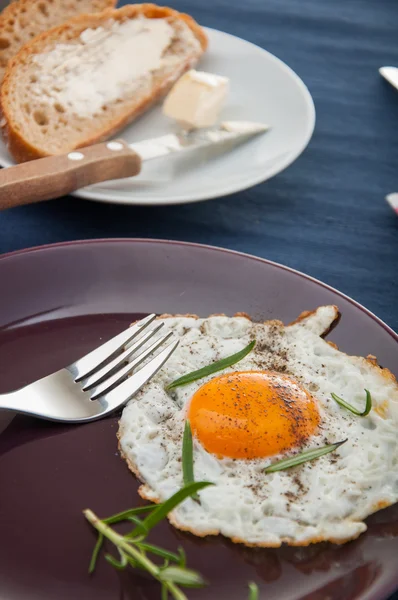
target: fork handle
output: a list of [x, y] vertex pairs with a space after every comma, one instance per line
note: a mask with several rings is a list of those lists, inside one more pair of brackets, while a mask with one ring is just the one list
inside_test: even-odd
[[66, 195], [86, 186], [108, 180], [134, 176], [141, 171], [141, 157], [124, 142], [118, 140], [85, 147], [63, 155], [50, 156], [2, 169], [0, 173], [0, 210], [26, 204], [55, 198]]

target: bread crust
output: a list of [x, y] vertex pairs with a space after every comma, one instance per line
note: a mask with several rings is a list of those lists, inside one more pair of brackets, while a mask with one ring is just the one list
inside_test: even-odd
[[[105, 21], [112, 20], [121, 22], [142, 16], [146, 18], [170, 18], [182, 20], [191, 30], [200, 44], [203, 53], [206, 49], [208, 44], [207, 37], [203, 30], [193, 18], [188, 15], [167, 7], [161, 7], [154, 4], [136, 4], [125, 6], [119, 9], [108, 9], [100, 13], [78, 16], [61, 25], [41, 34], [25, 45], [9, 63], [0, 92], [0, 108], [2, 132], [9, 151], [18, 163], [50, 155], [29, 142], [19, 131], [18, 125], [13, 118], [8, 96], [10, 91], [14, 74], [20, 65], [25, 64], [32, 55], [41, 53], [44, 47], [49, 43], [64, 42], [78, 37], [84, 30], [101, 26]], [[88, 137], [81, 143], [70, 148], [71, 150], [104, 141], [123, 128], [147, 110], [161, 98], [169, 89], [174, 82], [167, 79], [154, 87], [150, 97], [140, 103], [132, 113], [122, 115], [113, 119], [103, 129]], [[192, 58], [188, 58], [180, 67], [181, 75], [192, 66]]]

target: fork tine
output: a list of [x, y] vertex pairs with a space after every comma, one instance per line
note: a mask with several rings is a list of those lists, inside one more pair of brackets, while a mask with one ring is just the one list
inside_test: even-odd
[[142, 337], [134, 344], [129, 347], [121, 354], [117, 355], [115, 359], [108, 363], [102, 368], [94, 373], [81, 383], [83, 383], [83, 391], [88, 391], [103, 381], [114, 373], [118, 367], [122, 365], [135, 352], [155, 335], [161, 328], [164, 324], [161, 322], [158, 326], [150, 330], [146, 335]]
[[101, 402], [105, 401], [107, 405], [106, 412], [110, 412], [115, 409], [124, 404], [141, 389], [146, 382], [155, 375], [175, 350], [179, 343], [179, 339], [170, 344], [151, 361], [138, 371], [126, 380], [121, 383], [114, 389], [101, 398]]
[[167, 340], [172, 336], [172, 332], [168, 332], [167, 334], [159, 338], [148, 348], [140, 354], [133, 360], [123, 367], [113, 375], [95, 387], [91, 396], [91, 400], [95, 400], [102, 396], [115, 387], [133, 370], [164, 343]]
[[80, 359], [70, 365], [66, 368], [70, 371], [76, 382], [81, 380], [93, 373], [93, 371], [103, 366], [106, 362], [114, 357], [120, 349], [132, 340], [140, 333], [156, 318], [156, 314], [151, 314], [120, 333]]

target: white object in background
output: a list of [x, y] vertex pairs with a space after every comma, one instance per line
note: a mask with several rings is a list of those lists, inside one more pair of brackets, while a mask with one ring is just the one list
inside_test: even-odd
[[216, 122], [227, 97], [229, 85], [229, 79], [225, 77], [209, 73], [191, 70], [186, 73], [176, 82], [165, 100], [163, 107], [163, 113], [168, 117], [174, 119], [188, 129], [212, 127]]
[[397, 89], [398, 89], [398, 67], [386, 66], [384, 67], [379, 68], [379, 72], [381, 76], [385, 78], [391, 85]]
[[398, 193], [391, 193], [386, 196], [386, 200], [396, 214], [398, 215]]

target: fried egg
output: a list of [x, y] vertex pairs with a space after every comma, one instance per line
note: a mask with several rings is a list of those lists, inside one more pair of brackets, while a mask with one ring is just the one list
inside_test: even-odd
[[[140, 489], [141, 496], [155, 502], [164, 501], [183, 486], [182, 443], [185, 421], [189, 419], [193, 437], [194, 478], [198, 481], [211, 481], [214, 485], [199, 491], [200, 503], [188, 498], [169, 515], [170, 521], [178, 528], [200, 536], [221, 534], [237, 542], [253, 546], [277, 547], [283, 543], [301, 545], [322, 541], [341, 543], [354, 538], [366, 530], [365, 516], [398, 501], [398, 383], [387, 369], [380, 368], [373, 357], [348, 356], [322, 338], [339, 319], [337, 306], [323, 306], [310, 313], [304, 313], [288, 327], [278, 320], [257, 324], [244, 315], [201, 318], [193, 316], [168, 316], [163, 329], [173, 331], [180, 344], [165, 366], [130, 402], [123, 411], [118, 432], [120, 449], [130, 468], [143, 483]], [[168, 391], [167, 386], [180, 377], [242, 350], [254, 339], [254, 349], [239, 362], [219, 372]], [[334, 452], [285, 470], [265, 474], [264, 469], [276, 461], [347, 438], [347, 442]], [[331, 396], [333, 392], [362, 412], [365, 405], [365, 388], [372, 393], [372, 409], [366, 417], [360, 417], [338, 404]]]

